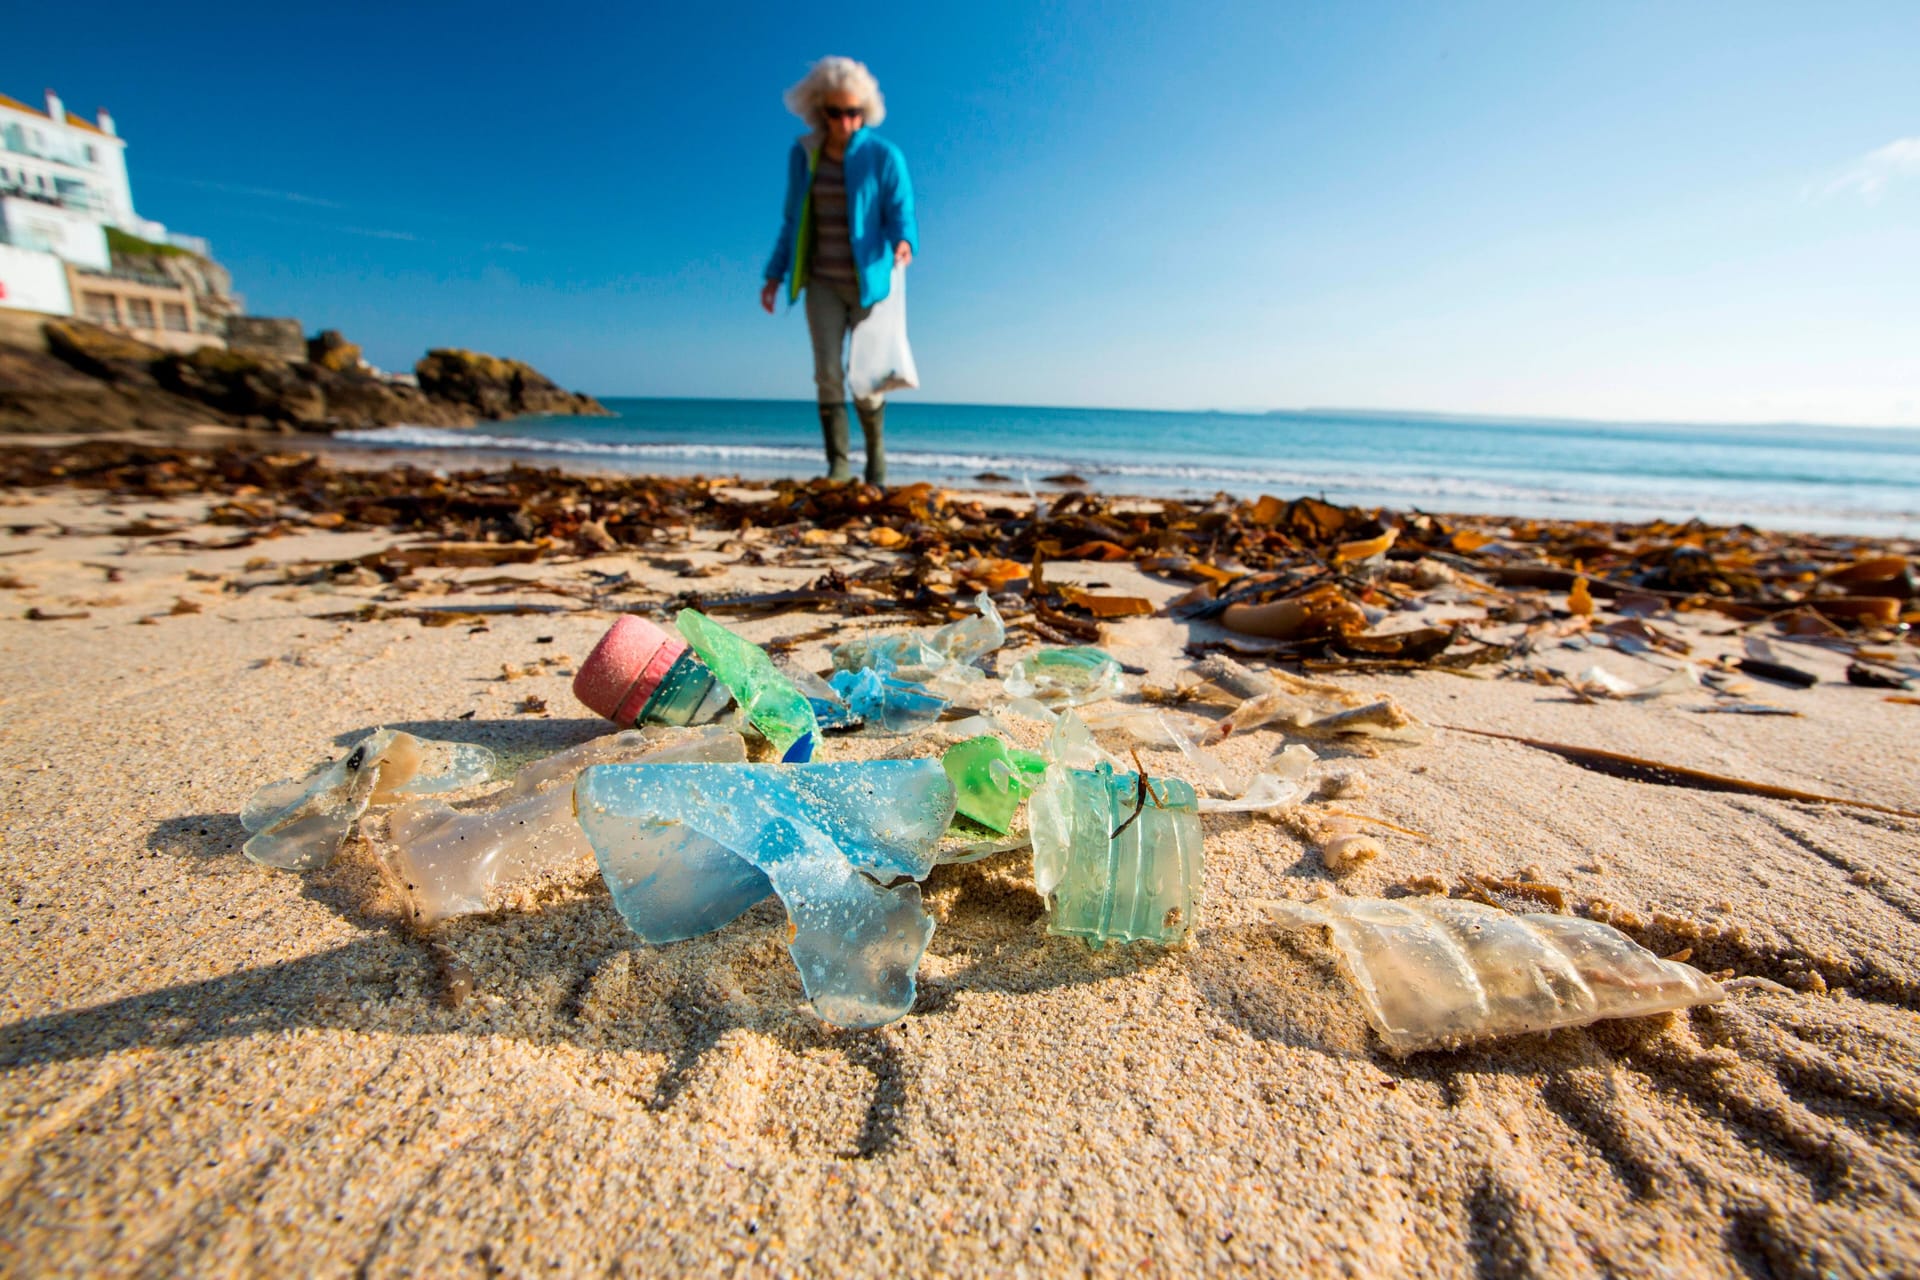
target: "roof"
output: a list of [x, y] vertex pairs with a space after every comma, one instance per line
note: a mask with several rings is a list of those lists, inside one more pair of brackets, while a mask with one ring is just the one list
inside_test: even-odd
[[[115, 141], [125, 141], [105, 132], [95, 124], [69, 111], [65, 113], [65, 124], [88, 131]], [[0, 93], [0, 107], [10, 108], [48, 120], [47, 112]]]

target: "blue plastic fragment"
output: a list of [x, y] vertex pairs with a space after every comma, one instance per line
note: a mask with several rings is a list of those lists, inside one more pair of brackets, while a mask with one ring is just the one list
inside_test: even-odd
[[934, 865], [938, 841], [955, 813], [955, 791], [937, 759], [772, 766], [681, 764], [595, 766], [582, 772], [575, 791], [575, 810], [623, 919], [644, 940], [657, 944], [698, 936], [724, 925], [772, 892], [781, 898], [791, 922], [789, 948], [813, 1008], [826, 1021], [849, 1027], [878, 1026], [904, 1015], [914, 1002], [916, 969], [935, 927], [921, 904], [918, 884]]
[[930, 693], [923, 685], [880, 672], [871, 667], [856, 671], [838, 671], [832, 677], [831, 686], [846, 702], [852, 713], [870, 723], [879, 723], [892, 733], [910, 733], [937, 720], [950, 704], [948, 700]]

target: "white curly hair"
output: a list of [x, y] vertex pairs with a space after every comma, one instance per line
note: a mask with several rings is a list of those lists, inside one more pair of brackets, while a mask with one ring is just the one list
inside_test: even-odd
[[850, 91], [859, 96], [864, 109], [863, 124], [877, 127], [885, 118], [885, 103], [876, 79], [863, 63], [847, 57], [830, 56], [819, 59], [812, 65], [806, 76], [786, 91], [784, 101], [787, 108], [817, 130], [824, 126], [821, 111], [822, 100], [828, 92]]

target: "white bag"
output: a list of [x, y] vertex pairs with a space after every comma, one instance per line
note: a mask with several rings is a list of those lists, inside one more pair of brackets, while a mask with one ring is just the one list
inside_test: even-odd
[[905, 269], [897, 264], [893, 267], [889, 294], [872, 307], [866, 317], [853, 329], [846, 382], [851, 395], [857, 399], [892, 390], [918, 388], [918, 376], [906, 331]]

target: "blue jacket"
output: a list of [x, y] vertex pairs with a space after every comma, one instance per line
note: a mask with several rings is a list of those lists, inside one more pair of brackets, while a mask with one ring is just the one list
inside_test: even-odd
[[[894, 246], [904, 239], [918, 256], [917, 227], [911, 181], [901, 151], [867, 128], [854, 133], [843, 156], [852, 254], [859, 277], [861, 305], [869, 307], [889, 294]], [[812, 224], [811, 184], [821, 140], [816, 134], [797, 139], [791, 151], [781, 230], [762, 278], [771, 281], [789, 279], [789, 301], [796, 299], [809, 280], [807, 256]]]

